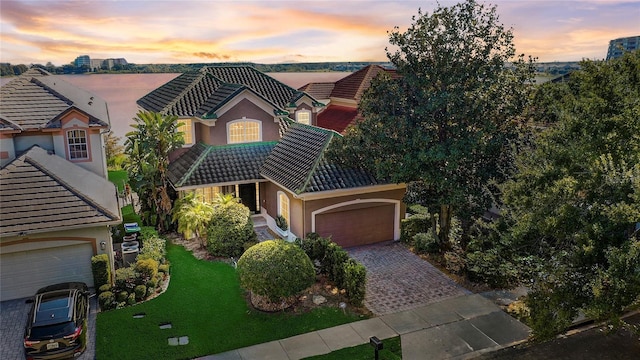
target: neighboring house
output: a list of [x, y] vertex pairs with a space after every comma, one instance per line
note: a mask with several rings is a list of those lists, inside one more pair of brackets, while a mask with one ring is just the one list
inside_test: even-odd
[[364, 93], [370, 86], [373, 79], [384, 71], [393, 77], [397, 76], [396, 71], [384, 68], [378, 65], [369, 65], [335, 82], [309, 83], [298, 89], [307, 93], [327, 105], [317, 116], [317, 126], [333, 130], [339, 133], [344, 133], [347, 127], [355, 122], [359, 118], [358, 107]]
[[103, 135], [110, 127], [106, 102], [97, 97], [59, 79], [43, 70], [33, 68], [0, 88], [0, 300], [4, 300], [32, 296], [39, 287], [65, 281], [82, 281], [93, 287], [91, 256], [102, 253], [108, 254], [113, 266], [113, 256], [110, 226], [122, 222], [115, 186], [107, 180]]
[[211, 201], [217, 193], [234, 193], [254, 213], [264, 215], [269, 227], [276, 231], [275, 218], [280, 215], [286, 219], [290, 229], [287, 238], [304, 237], [309, 231], [332, 237], [339, 245], [348, 246], [399, 239], [401, 219], [405, 209], [402, 199], [406, 188], [405, 184], [387, 184], [358, 169], [344, 169], [327, 161], [324, 153], [334, 137], [341, 135], [333, 131], [317, 127], [317, 115], [325, 106], [314, 97], [303, 91], [293, 89], [250, 67], [242, 66], [214, 66], [203, 68], [201, 72], [182, 75], [146, 95], [137, 102], [142, 109], [177, 116], [186, 132], [187, 144], [172, 161], [169, 168], [169, 179], [178, 192], [194, 191], [202, 195], [205, 200]]

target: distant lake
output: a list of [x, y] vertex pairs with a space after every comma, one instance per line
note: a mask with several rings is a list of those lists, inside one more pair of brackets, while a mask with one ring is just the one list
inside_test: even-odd
[[[151, 74], [95, 74], [73, 75], [54, 75], [66, 81], [90, 92], [105, 100], [108, 104], [110, 118], [113, 133], [124, 141], [125, 134], [131, 130], [130, 125], [134, 123], [133, 119], [138, 111], [136, 101], [151, 91], [181, 74], [175, 73], [153, 73]], [[296, 89], [310, 82], [334, 82], [350, 74], [349, 72], [308, 72], [292, 73], [285, 72], [281, 73], [266, 73], [274, 78]], [[2, 77], [0, 81], [0, 86], [10, 81], [14, 77]]]

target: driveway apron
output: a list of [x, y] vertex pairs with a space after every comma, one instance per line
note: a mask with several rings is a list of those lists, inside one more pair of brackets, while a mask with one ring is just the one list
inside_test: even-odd
[[351, 248], [347, 249], [351, 257], [357, 260], [364, 265], [367, 271], [367, 282], [365, 300], [366, 307], [377, 315], [389, 314], [411, 309], [458, 296], [470, 294], [469, 291], [460, 286], [428, 262], [413, 253], [402, 244], [398, 242], [388, 242]]

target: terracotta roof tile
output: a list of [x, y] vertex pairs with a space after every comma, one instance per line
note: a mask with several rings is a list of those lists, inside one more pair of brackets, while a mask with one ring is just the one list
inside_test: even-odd
[[10, 236], [22, 233], [35, 233], [59, 230], [76, 227], [86, 227], [112, 224], [120, 221], [120, 212], [114, 185], [107, 180], [60, 157], [48, 153], [40, 147], [34, 146], [22, 155], [15, 159], [0, 170], [0, 228], [0, 236]]
[[395, 70], [386, 69], [378, 65], [369, 65], [337, 81], [331, 93], [331, 97], [354, 100], [359, 103], [364, 92], [370, 85], [372, 80], [381, 72], [387, 72], [395, 74]]
[[354, 122], [358, 115], [358, 111], [356, 108], [336, 105], [330, 105], [317, 116], [317, 123], [320, 127], [336, 131], [336, 132], [343, 133], [348, 126]]
[[335, 86], [335, 82], [318, 82], [316, 83], [309, 83], [299, 88], [298, 90], [303, 91], [307, 93], [317, 99], [329, 99], [333, 90]]

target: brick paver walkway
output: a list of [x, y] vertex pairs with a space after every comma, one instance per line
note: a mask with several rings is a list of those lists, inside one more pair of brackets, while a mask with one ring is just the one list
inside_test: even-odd
[[429, 263], [411, 252], [401, 243], [394, 242], [369, 245], [347, 249], [350, 255], [364, 265], [367, 270], [367, 283], [365, 301], [367, 308], [377, 315], [393, 313], [414, 308], [446, 299], [462, 295], [470, 294], [470, 292], [457, 284]]

